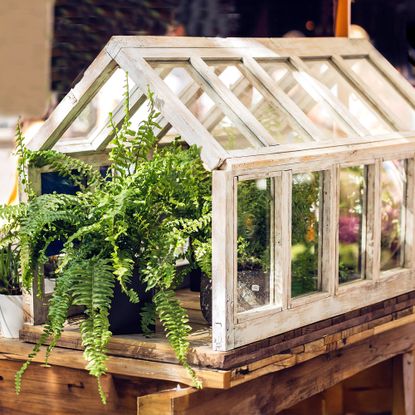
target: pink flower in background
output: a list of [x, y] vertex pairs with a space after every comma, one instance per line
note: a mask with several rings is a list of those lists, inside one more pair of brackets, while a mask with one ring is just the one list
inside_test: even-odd
[[340, 216], [339, 221], [339, 241], [345, 243], [354, 243], [358, 241], [360, 233], [360, 216], [350, 216], [344, 215], [346, 216]]

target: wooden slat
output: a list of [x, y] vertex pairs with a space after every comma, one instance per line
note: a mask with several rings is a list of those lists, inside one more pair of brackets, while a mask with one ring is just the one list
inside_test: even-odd
[[342, 57], [338, 55], [333, 55], [331, 59], [334, 64], [351, 84], [354, 87], [365, 97], [374, 111], [377, 111], [386, 122], [396, 130], [399, 131], [399, 120], [395, 119], [393, 114], [377, 97], [375, 93], [371, 90], [370, 83], [367, 85], [360, 79], [344, 61]]
[[[151, 379], [159, 379], [182, 383], [188, 385], [192, 385], [192, 381], [188, 373], [184, 367], [178, 364], [164, 363], [110, 356], [106, 363], [109, 373], [117, 375], [130, 376]], [[78, 369], [84, 369], [86, 365], [82, 351], [55, 348], [49, 359], [49, 363], [52, 365], [68, 367]], [[23, 343], [17, 340], [4, 339], [0, 339], [0, 360], [26, 360], [27, 356], [31, 351], [33, 347], [29, 344]], [[203, 369], [195, 368], [196, 374], [206, 388], [226, 388], [230, 386], [230, 372], [226, 371]], [[40, 353], [34, 358], [34, 362], [42, 363], [45, 358], [45, 352], [46, 348], [42, 347]]]
[[292, 117], [299, 126], [305, 131], [307, 135], [312, 137], [316, 141], [321, 141], [321, 133], [301, 110], [283, 90], [274, 82], [263, 68], [251, 57], [242, 58], [246, 68], [251, 72], [253, 76], [257, 78], [260, 84], [255, 86], [259, 88], [262, 84], [261, 92], [265, 95], [271, 95], [273, 99], [277, 104], [280, 110], [286, 112], [288, 117]]
[[405, 211], [405, 221], [406, 225], [405, 234], [404, 255], [405, 267], [411, 268], [415, 268], [415, 160], [411, 157], [407, 162], [406, 176], [407, 180], [406, 187], [406, 198], [404, 207]]
[[281, 296], [281, 306], [284, 310], [288, 308], [291, 289], [291, 263], [290, 259], [291, 255], [291, 204], [292, 174], [288, 171], [284, 171], [280, 178], [275, 179], [275, 242], [275, 260], [276, 296]]
[[[270, 56], [287, 57], [294, 55], [305, 56], [331, 56], [335, 50], [344, 55], [358, 55], [367, 54], [373, 49], [369, 41], [361, 39], [321, 38], [276, 38], [272, 39], [258, 38], [221, 38], [195, 37], [139, 36], [113, 36], [107, 46], [110, 53], [115, 55], [123, 48], [138, 48], [143, 57], [150, 56], [169, 59], [178, 56], [175, 52], [179, 50], [184, 59], [196, 54], [202, 57], [212, 56], [211, 50], [214, 49], [218, 57], [243, 56], [243, 51], [248, 51], [247, 55], [255, 57], [266, 57]], [[239, 54], [233, 53], [233, 49], [239, 49]]]
[[375, 163], [367, 167], [367, 183], [366, 187], [367, 191], [367, 202], [366, 221], [365, 226], [366, 230], [365, 235], [366, 235], [365, 242], [366, 256], [365, 260], [366, 268], [366, 278], [374, 281], [378, 281], [380, 277], [380, 256], [381, 234], [381, 162], [378, 158]]
[[[300, 149], [293, 145], [281, 146], [276, 150], [267, 154], [259, 154], [256, 156], [234, 157], [227, 159], [222, 168], [234, 172], [235, 175], [246, 173], [252, 174], [258, 172], [268, 173], [270, 171], [275, 171], [293, 168], [297, 170], [306, 169], [314, 169], [314, 165], [317, 166], [315, 170], [328, 168], [334, 163], [347, 163], [363, 164], [376, 158], [387, 157], [406, 158], [415, 151], [415, 137], [410, 139], [410, 136], [403, 138], [396, 135], [394, 139], [374, 140], [366, 142], [346, 141], [339, 142], [335, 145], [328, 144], [324, 146], [319, 143], [306, 143], [311, 147]], [[277, 151], [282, 148], [286, 151]]]
[[402, 355], [402, 373], [403, 389], [404, 399], [405, 415], [415, 415], [415, 362], [414, 351], [411, 351]]
[[198, 73], [203, 83], [203, 89], [206, 90], [217, 106], [221, 108], [224, 113], [235, 123], [235, 125], [256, 148], [261, 143], [266, 146], [275, 144], [275, 141], [269, 133], [258, 121], [252, 114], [229, 90], [202, 59], [197, 57], [191, 57], [190, 62], [192, 66]]
[[213, 169], [220, 165], [226, 156], [226, 153], [213, 138], [203, 127], [174, 93], [168, 87], [147, 62], [140, 57], [135, 56], [133, 49], [125, 49], [118, 53], [116, 60], [123, 69], [127, 71], [134, 81], [144, 92], [150, 84], [155, 94], [155, 104], [160, 111], [166, 118], [177, 130], [189, 144], [195, 144], [202, 147], [201, 153], [201, 157], [205, 164], [211, 169]]
[[322, 216], [323, 224], [323, 229], [322, 262], [322, 290], [332, 295], [337, 292], [338, 282], [338, 220], [339, 198], [339, 167], [335, 165], [329, 170], [324, 172], [323, 191], [323, 212]]
[[314, 81], [314, 78], [306, 64], [297, 56], [294, 56], [289, 59], [295, 69], [299, 71], [302, 76], [306, 76], [310, 82], [304, 82], [301, 76], [297, 81], [302, 82], [303, 88], [307, 90], [313, 89], [329, 106], [337, 114], [339, 118], [345, 122], [351, 134], [355, 133], [361, 136], [369, 134], [365, 127], [361, 125], [357, 118], [353, 116], [347, 108], [324, 86]]
[[75, 119], [81, 112], [102, 86], [110, 77], [115, 70], [117, 66], [116, 62], [112, 59], [104, 49], [87, 69], [79, 83], [69, 92], [56, 108], [34, 137], [26, 144], [30, 150], [47, 149], [52, 148]]
[[[225, 116], [221, 108], [215, 105], [208, 111], [206, 115], [201, 121], [208, 131], [212, 131], [216, 126]], [[246, 79], [240, 78], [235, 84], [231, 86], [230, 90], [238, 99], [244, 93], [246, 89], [249, 84]]]
[[212, 322], [212, 346], [214, 350], [221, 351], [232, 349], [234, 347], [233, 328], [233, 322], [235, 306], [234, 301], [235, 289], [234, 267], [235, 255], [234, 249], [236, 242], [234, 239], [234, 217], [235, 213], [234, 188], [233, 177], [228, 172], [218, 171], [214, 171], [212, 179], [212, 291], [212, 307], [213, 311]]

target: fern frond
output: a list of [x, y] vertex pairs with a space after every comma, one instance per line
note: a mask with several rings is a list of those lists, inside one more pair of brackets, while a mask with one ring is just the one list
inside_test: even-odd
[[82, 189], [89, 186], [98, 187], [104, 184], [105, 182], [99, 171], [91, 165], [80, 160], [59, 152], [52, 150], [40, 150], [42, 151], [29, 152], [29, 165], [40, 168], [41, 167], [48, 166], [52, 168], [52, 170], [57, 172], [62, 176], [68, 178], [74, 185], [78, 186]]
[[176, 356], [181, 364], [186, 368], [193, 381], [195, 387], [201, 387], [200, 381], [197, 378], [195, 372], [187, 362], [187, 356], [189, 349], [189, 344], [188, 337], [191, 331], [188, 314], [179, 303], [175, 295], [174, 290], [165, 290], [157, 292], [153, 299], [157, 313], [163, 326], [166, 331], [166, 335], [170, 344], [175, 352]]

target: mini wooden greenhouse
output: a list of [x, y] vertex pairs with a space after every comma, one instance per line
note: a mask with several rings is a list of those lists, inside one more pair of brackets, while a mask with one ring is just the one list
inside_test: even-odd
[[[148, 94], [152, 90], [160, 114], [158, 135], [162, 145], [180, 136], [184, 146], [196, 144], [201, 147], [201, 157], [205, 167], [212, 172], [213, 221], [212, 226], [212, 326], [193, 338], [190, 364], [216, 369], [215, 377], [199, 372], [208, 388], [229, 388], [333, 350], [375, 334], [373, 327], [399, 317], [402, 325], [414, 321], [415, 287], [415, 93], [411, 85], [365, 40], [340, 39], [230, 39], [131, 37], [113, 37], [27, 146], [32, 150], [53, 149], [87, 161], [102, 169], [109, 167], [107, 146], [111, 140], [108, 113], [112, 112], [115, 124], [123, 121], [123, 84], [128, 76], [132, 123], [146, 117]], [[109, 348], [110, 354], [167, 362], [175, 360], [160, 338], [150, 339], [138, 336], [115, 340]], [[44, 277], [44, 298], [40, 300], [34, 294], [25, 296], [28, 322], [34, 325], [44, 323], [50, 281]], [[45, 191], [51, 171], [44, 169], [31, 169], [30, 174], [39, 192]], [[22, 332], [22, 340], [33, 341], [39, 333], [28, 325]], [[73, 337], [63, 335], [61, 344], [66, 347], [80, 348]], [[303, 358], [294, 358], [292, 348], [302, 346]], [[387, 317], [408, 309], [409, 313]], [[360, 337], [353, 340], [344, 340], [351, 335]], [[360, 330], [346, 331], [358, 325]]]
[[[346, 39], [168, 39], [133, 37], [114, 37], [56, 109], [29, 145], [31, 149], [55, 149], [91, 161], [101, 168], [108, 165], [105, 151], [111, 137], [107, 113], [111, 111], [119, 124], [123, 118], [122, 91], [126, 71], [130, 77], [131, 111], [138, 122], [145, 114], [147, 88], [155, 92], [156, 104], [161, 113], [159, 137], [161, 142], [179, 134], [186, 143], [200, 145], [203, 162], [213, 175], [213, 305], [212, 342], [214, 350], [224, 351], [278, 334], [410, 291], [415, 288], [414, 208], [415, 94], [410, 86], [367, 41]], [[108, 111], [88, 124], [89, 111], [98, 99], [104, 100]], [[237, 253], [238, 240], [242, 235], [246, 244], [257, 244], [250, 254], [257, 258], [243, 259]], [[42, 184], [42, 171], [34, 171], [35, 182]]]

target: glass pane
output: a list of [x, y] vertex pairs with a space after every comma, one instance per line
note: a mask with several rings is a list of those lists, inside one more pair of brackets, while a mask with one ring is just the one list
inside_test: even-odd
[[386, 161], [382, 163], [381, 176], [381, 270], [383, 271], [401, 266], [402, 252], [402, 242], [403, 233], [402, 224], [403, 206], [406, 183], [405, 160], [395, 160], [393, 161]]
[[254, 143], [250, 142], [236, 127], [233, 122], [214, 102], [209, 94], [205, 92], [201, 86], [194, 81], [189, 71], [188, 65], [184, 65], [173, 68], [169, 65], [161, 63], [153, 63], [153, 66], [161, 75], [166, 69], [170, 72], [165, 76], [164, 80], [168, 86], [222, 146], [225, 150], [235, 150], [262, 146], [260, 142]]
[[393, 86], [382, 73], [381, 74], [368, 59], [347, 59], [346, 61], [362, 81], [367, 83], [367, 87], [373, 90], [376, 95], [376, 97], [388, 110], [398, 122], [399, 129], [404, 131], [415, 130], [415, 112], [413, 108], [408, 102]]
[[293, 297], [320, 290], [320, 263], [319, 259], [320, 219], [321, 200], [322, 190], [322, 172], [294, 174], [292, 185], [292, 235], [291, 258], [291, 272], [292, 276], [291, 291]]
[[339, 214], [339, 283], [345, 283], [362, 278], [362, 232], [364, 205], [365, 169], [363, 165], [359, 166], [349, 167], [340, 169], [340, 189]]
[[[92, 137], [95, 130], [105, 126], [110, 112], [113, 112], [118, 105], [123, 102], [126, 82], [126, 72], [119, 67], [111, 76], [94, 97], [77, 117], [71, 125], [62, 136], [62, 142], [85, 141]], [[136, 86], [129, 76], [128, 83], [130, 92]]]
[[378, 112], [374, 110], [363, 96], [359, 94], [345, 78], [331, 63], [326, 60], [311, 60], [305, 61], [316, 80], [329, 89], [330, 91], [356, 118], [371, 134], [376, 135], [383, 134], [392, 131], [391, 127], [382, 119]]
[[268, 131], [275, 140], [275, 144], [294, 143], [308, 141], [309, 139], [296, 127], [288, 114], [278, 107], [276, 103], [271, 104], [269, 99], [263, 96], [247, 78], [243, 74], [243, 65], [236, 63], [232, 65], [210, 63], [221, 80], [251, 112]]
[[261, 179], [238, 182], [237, 195], [237, 249], [238, 253], [237, 266], [237, 311], [242, 312], [266, 305], [270, 303], [271, 259], [271, 248], [272, 204], [272, 179]]
[[305, 114], [310, 120], [321, 132], [321, 138], [328, 140], [335, 138], [343, 138], [349, 136], [347, 126], [327, 104], [321, 100], [314, 90], [309, 88], [305, 89], [303, 85], [309, 86], [309, 82], [301, 73], [297, 71], [290, 65], [284, 62], [262, 63], [262, 65], [268, 73]]

